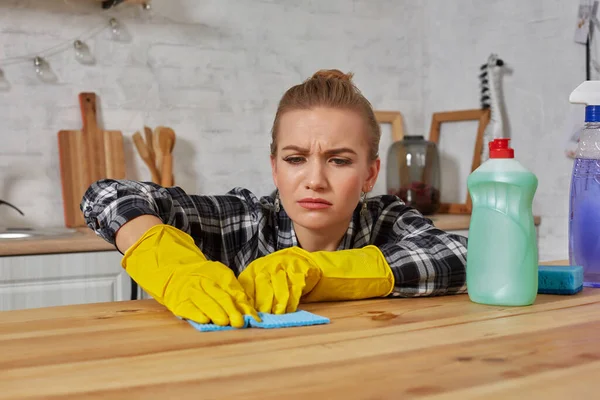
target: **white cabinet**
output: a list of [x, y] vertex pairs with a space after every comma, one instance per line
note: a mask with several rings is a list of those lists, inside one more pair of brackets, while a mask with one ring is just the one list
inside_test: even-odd
[[38, 255], [10, 256], [0, 257], [0, 311], [77, 304], [129, 300], [131, 292], [131, 280], [120, 264], [122, 256], [118, 251], [99, 251], [95, 252], [65, 253]]

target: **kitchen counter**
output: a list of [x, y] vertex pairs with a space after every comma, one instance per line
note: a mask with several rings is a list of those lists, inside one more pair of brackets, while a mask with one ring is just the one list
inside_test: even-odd
[[600, 372], [600, 347], [596, 345], [600, 322], [600, 289], [587, 289], [574, 296], [539, 295], [534, 305], [526, 307], [497, 307], [471, 303], [467, 295], [409, 299], [382, 299], [348, 302], [305, 304], [301, 308], [332, 319], [329, 325], [269, 330], [253, 329], [216, 332], [198, 332], [153, 300], [142, 300], [0, 312], [0, 388], [0, 398], [22, 399], [32, 397], [125, 398], [240, 398], [249, 399], [364, 398], [499, 399], [527, 397], [532, 398], [596, 398]]
[[[39, 239], [34, 238], [20, 239], [0, 240], [0, 256], [30, 255], [37, 254], [72, 253], [78, 252], [101, 251], [116, 251], [115, 247], [109, 244], [94, 233], [91, 229], [85, 227], [76, 229], [76, 233], [70, 236], [59, 237], [53, 238], [51, 237]], [[434, 225], [440, 229], [448, 231], [454, 231], [469, 230], [470, 215], [435, 214], [427, 217], [433, 221]], [[535, 225], [540, 225], [540, 217], [534, 217]]]
[[115, 247], [111, 245], [98, 236], [89, 228], [85, 227], [75, 229], [75, 233], [63, 236], [38, 238], [14, 239], [8, 239], [0, 240], [0, 256], [30, 255], [39, 254], [73, 253], [78, 252], [103, 251], [116, 251]]

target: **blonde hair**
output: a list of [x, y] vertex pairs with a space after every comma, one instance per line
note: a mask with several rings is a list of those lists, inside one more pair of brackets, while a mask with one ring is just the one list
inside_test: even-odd
[[316, 71], [313, 76], [302, 83], [294, 86], [287, 90], [281, 99], [276, 113], [272, 129], [271, 155], [276, 155], [277, 147], [277, 137], [280, 119], [286, 112], [294, 110], [306, 110], [318, 107], [326, 107], [352, 110], [358, 112], [364, 119], [369, 136], [369, 157], [371, 161], [377, 159], [381, 132], [379, 124], [376, 119], [371, 104], [362, 94], [352, 81], [353, 73], [346, 74], [336, 69]]

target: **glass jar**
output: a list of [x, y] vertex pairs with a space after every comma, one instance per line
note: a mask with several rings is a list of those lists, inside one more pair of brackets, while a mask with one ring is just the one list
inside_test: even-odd
[[395, 142], [389, 147], [387, 158], [387, 177], [386, 188], [388, 194], [395, 195], [404, 201], [407, 205], [416, 209], [425, 215], [436, 213], [440, 206], [440, 166], [437, 145], [433, 142], [425, 140], [423, 136], [405, 136], [402, 141]]

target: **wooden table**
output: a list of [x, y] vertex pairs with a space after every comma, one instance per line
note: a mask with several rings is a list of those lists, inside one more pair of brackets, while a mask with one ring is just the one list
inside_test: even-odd
[[22, 399], [32, 397], [134, 398], [353, 399], [405, 399], [416, 398], [439, 399], [578, 398], [598, 398], [600, 385], [600, 289], [586, 289], [575, 296], [539, 295], [534, 306], [509, 308], [480, 305], [470, 302], [466, 295], [411, 299], [387, 299], [337, 303], [302, 305], [305, 309], [331, 318], [330, 325], [272, 330], [252, 329], [222, 332], [199, 332], [176, 318], [153, 300], [144, 300], [0, 312], [0, 398]]

